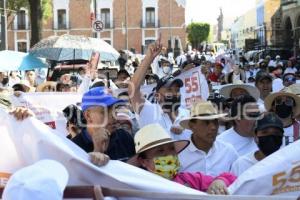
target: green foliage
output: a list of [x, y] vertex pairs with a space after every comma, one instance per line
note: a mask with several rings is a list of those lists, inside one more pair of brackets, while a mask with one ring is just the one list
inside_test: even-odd
[[193, 48], [197, 48], [202, 42], [207, 40], [209, 35], [210, 29], [210, 25], [207, 23], [192, 23], [187, 26], [188, 39], [191, 44], [192, 44]]
[[50, 18], [52, 17], [52, 5], [51, 0], [42, 0], [42, 6], [43, 14], [43, 18], [44, 22]]
[[[15, 11], [15, 13], [21, 9], [21, 8], [25, 8], [29, 10], [30, 12], [29, 5], [29, 0], [8, 0], [7, 3], [8, 10], [9, 9]], [[51, 0], [41, 0], [42, 7], [43, 13], [43, 20], [45, 21], [52, 17], [52, 5]]]

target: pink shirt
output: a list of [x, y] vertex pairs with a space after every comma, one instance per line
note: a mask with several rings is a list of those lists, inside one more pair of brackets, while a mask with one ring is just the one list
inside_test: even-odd
[[173, 180], [174, 181], [181, 184], [194, 189], [201, 191], [206, 192], [211, 183], [215, 180], [221, 180], [225, 182], [226, 186], [228, 186], [233, 183], [236, 179], [237, 177], [234, 175], [230, 173], [223, 173], [215, 178], [211, 176], [202, 174], [201, 172], [192, 173], [188, 172], [181, 172], [177, 174]]

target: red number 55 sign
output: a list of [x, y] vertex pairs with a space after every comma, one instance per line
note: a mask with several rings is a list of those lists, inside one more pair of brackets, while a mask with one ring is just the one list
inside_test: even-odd
[[192, 76], [184, 78], [185, 94], [185, 98], [186, 106], [189, 107], [193, 104], [191, 103], [198, 101], [196, 100], [201, 100], [201, 94], [200, 79], [199, 72], [194, 72], [193, 71]]

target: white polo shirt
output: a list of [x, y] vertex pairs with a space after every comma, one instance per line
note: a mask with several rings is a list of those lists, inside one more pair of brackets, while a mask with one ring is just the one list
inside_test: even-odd
[[190, 145], [180, 153], [179, 152], [179, 157], [181, 166], [180, 171], [183, 172], [201, 172], [207, 175], [217, 176], [224, 172], [229, 172], [232, 164], [238, 157], [237, 153], [231, 145], [216, 140], [211, 148], [207, 154], [203, 151], [197, 148], [190, 139]]
[[223, 142], [231, 144], [235, 149], [238, 152], [239, 156], [242, 156], [249, 153], [254, 151], [258, 149], [257, 145], [255, 142], [254, 137], [245, 137], [241, 136], [235, 131], [233, 127], [218, 135], [220, 136], [217, 136], [217, 140], [223, 141]]
[[256, 164], [258, 162], [259, 162], [255, 157], [254, 155], [256, 151], [255, 151], [247, 154], [238, 158], [232, 165], [231, 170], [230, 172], [237, 176], [241, 175], [241, 174], [249, 168]]
[[178, 135], [173, 133], [170, 131], [173, 124], [174, 125], [178, 125], [181, 120], [182, 119], [189, 116], [189, 111], [183, 108], [179, 107], [178, 110], [178, 115], [173, 123], [168, 114], [163, 112], [163, 111], [159, 104], [151, 103], [150, 101], [146, 100], [145, 101], [144, 105], [140, 113], [141, 114], [136, 114], [136, 118], [138, 122], [140, 128], [150, 124], [156, 123], [160, 124], [163, 128], [169, 132], [171, 137], [175, 140], [184, 139], [188, 140], [190, 138], [191, 132], [188, 130], [184, 130], [182, 134]]

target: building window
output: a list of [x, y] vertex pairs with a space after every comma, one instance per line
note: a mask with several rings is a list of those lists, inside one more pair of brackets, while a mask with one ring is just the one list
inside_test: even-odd
[[155, 27], [155, 8], [151, 7], [147, 8], [146, 9], [146, 27]]
[[66, 19], [66, 10], [64, 9], [61, 9], [57, 10], [57, 15], [58, 19], [57, 17], [58, 21], [57, 21], [58, 23], [58, 29], [65, 29], [67, 28]]
[[110, 9], [101, 9], [101, 19], [103, 23], [105, 29], [106, 28], [110, 28]]
[[27, 52], [27, 43], [25, 42], [19, 42], [18, 41], [17, 46], [18, 49], [16, 49], [20, 52]]
[[24, 30], [26, 27], [26, 12], [24, 10], [20, 10], [19, 12], [18, 10], [17, 17], [17, 28], [20, 30]]

